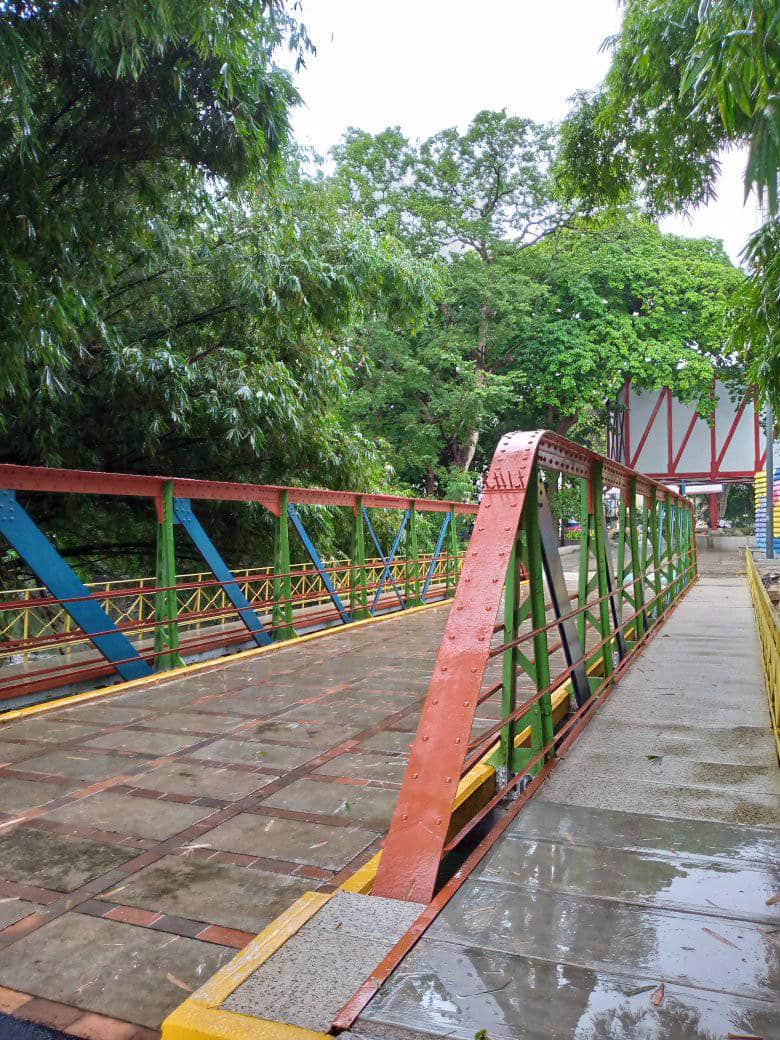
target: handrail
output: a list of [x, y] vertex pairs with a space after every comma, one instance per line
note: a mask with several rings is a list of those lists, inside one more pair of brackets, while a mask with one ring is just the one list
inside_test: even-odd
[[770, 715], [772, 732], [777, 756], [780, 765], [780, 618], [758, 573], [752, 553], [747, 549], [746, 557], [748, 582], [754, 607], [759, 638], [761, 646], [762, 658]]

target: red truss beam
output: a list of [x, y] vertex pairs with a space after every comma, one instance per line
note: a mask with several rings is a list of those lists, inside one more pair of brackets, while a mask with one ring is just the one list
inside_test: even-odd
[[528, 486], [535, 477], [537, 464], [572, 477], [590, 480], [595, 463], [603, 465], [603, 486], [616, 486], [627, 494], [632, 480], [637, 494], [665, 502], [687, 502], [663, 484], [552, 433], [543, 430], [506, 434], [496, 449], [448, 619], [398, 801], [373, 888], [374, 894], [424, 903], [431, 899], [445, 846], [459, 780], [468, 754], [469, 738], [491, 649], [491, 642], [509, 560], [522, 518]]
[[0, 488], [16, 491], [102, 495], [149, 498], [160, 502], [165, 483], [172, 483], [174, 497], [201, 500], [257, 502], [276, 515], [280, 514], [282, 494], [286, 492], [290, 503], [306, 505], [337, 506], [357, 509], [360, 502], [367, 508], [415, 509], [420, 512], [447, 512], [452, 509], [457, 515], [476, 514], [478, 508], [475, 504], [391, 495], [321, 489], [211, 481], [175, 477], [139, 475], [42, 467], [34, 467], [0, 464]]

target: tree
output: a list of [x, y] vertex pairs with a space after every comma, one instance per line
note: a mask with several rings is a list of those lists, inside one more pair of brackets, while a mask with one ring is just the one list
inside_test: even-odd
[[778, 171], [780, 167], [780, 11], [775, 0], [704, 0], [696, 5], [684, 0], [627, 0], [621, 33], [606, 44], [612, 49], [612, 64], [602, 90], [581, 96], [563, 129], [558, 181], [568, 196], [595, 205], [626, 201], [636, 190], [656, 213], [695, 205], [712, 197], [718, 172], [718, 153], [727, 146], [748, 145], [745, 191], [755, 190], [766, 206], [767, 217], [759, 233], [750, 240], [746, 254], [752, 276], [736, 313], [734, 343], [750, 358], [750, 373], [766, 391], [780, 398], [780, 277], [778, 273]]
[[481, 111], [462, 135], [455, 127], [444, 130], [417, 145], [410, 144], [395, 127], [375, 136], [351, 129], [333, 154], [336, 164], [335, 180], [343, 192], [346, 206], [353, 207], [381, 234], [390, 231], [404, 240], [417, 255], [446, 261], [457, 313], [449, 306], [442, 315], [449, 342], [443, 346], [445, 356], [456, 357], [459, 373], [470, 373], [469, 407], [462, 401], [456, 417], [440, 419], [449, 432], [452, 457], [464, 472], [471, 467], [478, 445], [483, 414], [481, 408], [507, 388], [488, 368], [487, 345], [495, 315], [493, 266], [503, 243], [512, 242], [516, 251], [541, 240], [565, 220], [554, 198], [550, 170], [554, 147], [554, 132], [548, 127], [503, 112]]
[[126, 256], [128, 281], [156, 235], [151, 226], [177, 195], [191, 199], [191, 206], [179, 209], [178, 218], [191, 220], [212, 194], [249, 177], [264, 183], [279, 166], [287, 133], [287, 111], [297, 98], [288, 74], [274, 67], [274, 51], [286, 42], [303, 58], [309, 45], [304, 28], [290, 15], [283, 0], [230, 0], [217, 6], [205, 0], [79, 0], [65, 5], [57, 0], [1, 0], [0, 5], [0, 201], [0, 400], [56, 387], [82, 350], [84, 336], [110, 343], [115, 334], [101, 312], [101, 302], [111, 290], [101, 263], [104, 247], [115, 242]]
[[[410, 337], [381, 324], [364, 337], [369, 363], [361, 370], [354, 402], [368, 429], [389, 441], [404, 479], [422, 484], [429, 491], [459, 485], [466, 433], [476, 426], [490, 445], [508, 429], [547, 427], [598, 447], [606, 425], [605, 407], [628, 377], [647, 389], [670, 386], [681, 399], [709, 405], [714, 370], [724, 377], [741, 377], [724, 350], [726, 316], [745, 279], [730, 262], [718, 242], [665, 235], [646, 217], [631, 215], [576, 224], [525, 250], [508, 241], [497, 245], [489, 269], [472, 252], [452, 258], [444, 296], [436, 320]], [[492, 315], [479, 376], [473, 354], [474, 336], [486, 301]], [[478, 471], [489, 462], [490, 454], [478, 441], [473, 458]]]

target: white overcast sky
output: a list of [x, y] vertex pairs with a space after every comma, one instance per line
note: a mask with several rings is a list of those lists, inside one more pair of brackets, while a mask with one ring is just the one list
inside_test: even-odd
[[[476, 112], [484, 108], [501, 109], [540, 121], [561, 120], [568, 110], [568, 99], [576, 90], [595, 87], [607, 71], [609, 58], [599, 50], [603, 39], [619, 29], [620, 11], [615, 0], [392, 0], [302, 0], [302, 17], [318, 49], [296, 80], [304, 102], [292, 117], [297, 138], [324, 155], [350, 125], [374, 132], [396, 124], [411, 138], [423, 138], [447, 126], [465, 127]], [[725, 155], [717, 201], [687, 217], [670, 217], [663, 222], [664, 229], [681, 234], [721, 238], [735, 263], [748, 234], [758, 222], [755, 205], [743, 206], [742, 154]]]

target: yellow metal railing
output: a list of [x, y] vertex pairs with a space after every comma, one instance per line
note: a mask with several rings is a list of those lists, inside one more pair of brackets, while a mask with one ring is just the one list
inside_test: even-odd
[[764, 671], [769, 703], [772, 728], [776, 752], [780, 762], [780, 621], [756, 568], [752, 553], [747, 551], [747, 574], [754, 606], [762, 653]]
[[[63, 606], [35, 600], [47, 600], [51, 597], [45, 586], [0, 590], [0, 663], [20, 652], [10, 647], [3, 649], [1, 645], [36, 639], [40, 641], [31, 652], [37, 653], [55, 649], [68, 655], [88, 643]], [[155, 578], [141, 578], [85, 583], [90, 593], [103, 593], [102, 608], [130, 637], [152, 632], [155, 619]], [[203, 626], [234, 622], [235, 611], [220, 584], [216, 583], [210, 571], [179, 574], [176, 585], [193, 585], [177, 591], [179, 625], [182, 630], [199, 631]], [[292, 565], [291, 596], [295, 606], [313, 607], [329, 602], [330, 597], [319, 573], [311, 563]], [[238, 568], [232, 572], [244, 596], [255, 607], [270, 606], [273, 598], [273, 567]], [[350, 559], [324, 560], [337, 592], [348, 594], [350, 585]], [[385, 566], [380, 558], [366, 559], [366, 579], [371, 604], [374, 588], [379, 585]], [[437, 588], [447, 580], [448, 558], [438, 558], [432, 577], [432, 586]], [[408, 561], [400, 559], [390, 565], [393, 582], [403, 590]], [[424, 581], [432, 558], [430, 553], [419, 556], [419, 581]], [[392, 584], [386, 579], [382, 595], [392, 594]], [[63, 645], [62, 635], [75, 637]], [[13, 607], [4, 610], [3, 603], [14, 603]], [[186, 615], [196, 615], [189, 621]], [[51, 646], [45, 641], [51, 636]]]

